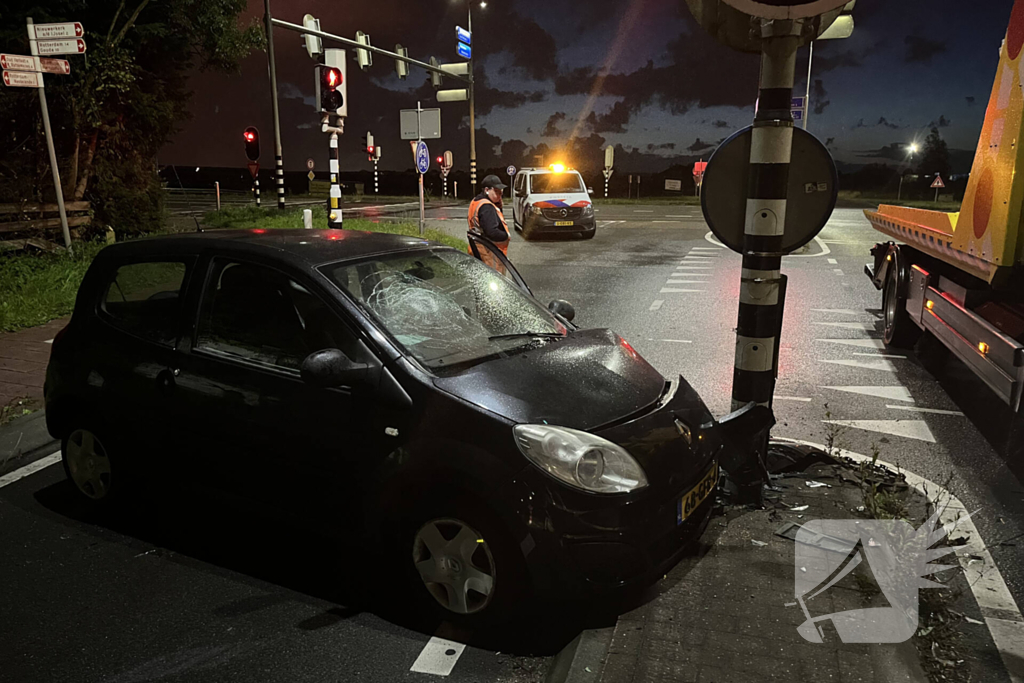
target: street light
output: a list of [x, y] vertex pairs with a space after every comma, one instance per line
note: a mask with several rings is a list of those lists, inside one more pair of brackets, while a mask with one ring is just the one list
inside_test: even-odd
[[[907, 147], [908, 153], [908, 164], [913, 158], [914, 154], [918, 151], [919, 147], [916, 143], [912, 143]], [[901, 174], [897, 200], [898, 202], [901, 200], [902, 186], [905, 176], [905, 175], [901, 168]]]

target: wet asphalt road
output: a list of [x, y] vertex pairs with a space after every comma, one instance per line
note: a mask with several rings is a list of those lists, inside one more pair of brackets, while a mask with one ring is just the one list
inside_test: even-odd
[[[378, 560], [344, 543], [306, 535], [297, 524], [219, 508], [195, 498], [156, 502], [152, 510], [126, 520], [89, 517], [74, 501], [57, 465], [0, 489], [0, 584], [4, 592], [0, 620], [0, 681], [428, 681], [438, 677], [409, 671], [434, 634], [468, 643], [448, 681], [541, 681], [551, 656], [583, 625], [599, 625], [562, 612], [493, 635], [457, 633], [417, 619], [379, 576]], [[963, 367], [924, 347], [922, 357], [878, 350], [880, 297], [861, 272], [875, 235], [859, 211], [839, 210], [818, 241], [783, 264], [790, 281], [776, 407], [777, 435], [823, 443], [831, 427], [824, 420], [859, 422], [833, 427], [837, 445], [865, 454], [876, 444], [883, 458], [950, 487], [971, 509], [981, 508], [974, 521], [990, 546], [1024, 532], [1024, 495], [1020, 423]], [[575, 305], [582, 326], [614, 328], [665, 375], [684, 374], [717, 415], [729, 410], [740, 258], [711, 242], [696, 207], [600, 206], [598, 235], [590, 241], [513, 242], [509, 253], [540, 299], [565, 298]], [[1015, 545], [992, 548], [1018, 604], [1024, 597], [1024, 569]], [[432, 224], [464, 232], [462, 210], [433, 211]], [[200, 475], [201, 466], [184, 456], [168, 475], [185, 479]]]

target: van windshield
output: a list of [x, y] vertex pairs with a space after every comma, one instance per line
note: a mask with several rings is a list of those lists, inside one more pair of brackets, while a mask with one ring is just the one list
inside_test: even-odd
[[535, 175], [531, 177], [531, 191], [535, 194], [580, 193], [585, 192], [580, 176], [575, 173], [548, 173], [544, 174]]

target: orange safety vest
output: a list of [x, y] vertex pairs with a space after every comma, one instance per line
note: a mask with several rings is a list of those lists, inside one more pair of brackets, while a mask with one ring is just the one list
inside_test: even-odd
[[[486, 198], [471, 201], [468, 216], [469, 232], [478, 235], [483, 235], [479, 219], [479, 212], [483, 205], [488, 204], [494, 207], [506, 234], [506, 240], [499, 242], [492, 242], [507, 257], [509, 242], [509, 230], [501, 208]], [[502, 264], [485, 248], [480, 250], [480, 258], [487, 265], [503, 274], [505, 270]], [[472, 245], [468, 253], [473, 254]]]

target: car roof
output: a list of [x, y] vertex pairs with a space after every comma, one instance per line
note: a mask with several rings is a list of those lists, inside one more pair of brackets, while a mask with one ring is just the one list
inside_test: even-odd
[[137, 257], [148, 258], [174, 252], [201, 252], [212, 248], [227, 253], [271, 256], [300, 265], [314, 267], [326, 263], [358, 259], [373, 255], [431, 248], [449, 248], [423, 238], [401, 235], [337, 229], [243, 229], [239, 230], [218, 230], [157, 236], [117, 243], [103, 250], [108, 257]]

